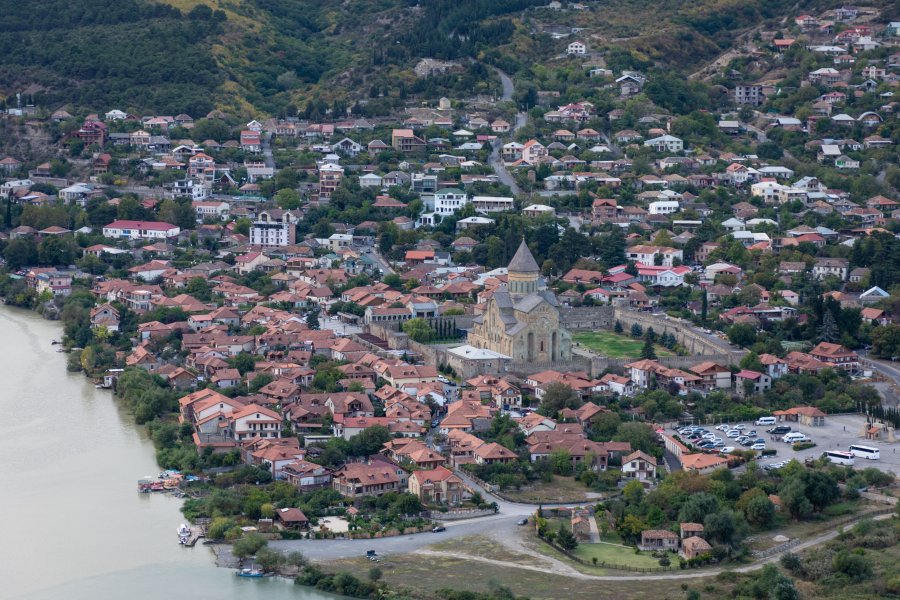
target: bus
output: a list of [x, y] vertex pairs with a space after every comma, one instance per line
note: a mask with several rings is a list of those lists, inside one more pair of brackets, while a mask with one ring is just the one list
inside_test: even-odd
[[825, 451], [821, 455], [828, 459], [831, 463], [849, 466], [853, 466], [855, 461], [853, 454], [849, 452], [837, 451]]
[[854, 456], [870, 460], [876, 460], [880, 458], [880, 452], [878, 448], [861, 445], [850, 445], [849, 450]]

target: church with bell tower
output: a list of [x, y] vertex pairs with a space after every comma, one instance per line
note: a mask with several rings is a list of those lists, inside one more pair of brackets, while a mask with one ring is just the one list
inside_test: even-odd
[[572, 354], [571, 334], [560, 326], [558, 303], [556, 297], [542, 282], [539, 268], [524, 239], [508, 266], [508, 283], [500, 286], [488, 300], [484, 312], [475, 318], [473, 326], [468, 335], [468, 344], [509, 356], [512, 360], [542, 363], [571, 360]]

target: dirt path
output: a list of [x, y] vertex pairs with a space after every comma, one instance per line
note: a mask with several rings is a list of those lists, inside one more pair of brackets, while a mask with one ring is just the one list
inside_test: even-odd
[[[439, 551], [424, 549], [416, 550], [414, 554], [430, 556], [441, 556], [490, 564], [505, 568], [515, 568], [546, 573], [547, 572], [582, 580], [607, 581], [672, 580], [692, 579], [715, 576], [725, 571], [746, 572], [757, 570], [770, 563], [776, 562], [787, 551], [795, 553], [831, 540], [839, 536], [839, 531], [833, 531], [817, 536], [783, 552], [778, 553], [745, 566], [734, 568], [715, 568], [707, 570], [691, 570], [669, 574], [601, 575], [591, 575], [583, 573], [556, 559], [543, 555], [521, 543], [520, 539], [511, 544], [512, 538], [495, 538], [517, 552], [529, 555], [541, 561], [545, 566], [529, 565], [454, 552]], [[891, 519], [892, 514], [878, 515], [875, 520]], [[858, 520], [850, 524], [843, 525], [841, 529], [847, 528], [859, 522]]]

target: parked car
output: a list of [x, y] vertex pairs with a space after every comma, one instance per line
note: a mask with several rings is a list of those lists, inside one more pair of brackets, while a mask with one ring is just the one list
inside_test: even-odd
[[763, 441], [759, 443], [754, 443], [751, 447], [752, 450], [761, 451], [766, 449], [766, 445]]
[[437, 526], [432, 529], [432, 530], [433, 533], [437, 533], [446, 531], [446, 528], [443, 526]]
[[792, 432], [791, 426], [781, 425], [770, 429], [766, 432], [775, 435], [782, 435]]
[[725, 446], [719, 449], [720, 453], [727, 454], [734, 452], [736, 448], [733, 446]]
[[517, 521], [517, 525], [522, 526], [527, 525], [528, 523], [528, 519], [526, 518], [524, 518]]

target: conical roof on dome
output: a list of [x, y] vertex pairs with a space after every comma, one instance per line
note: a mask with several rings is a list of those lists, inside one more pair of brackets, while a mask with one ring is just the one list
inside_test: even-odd
[[539, 273], [540, 270], [531, 252], [523, 239], [517, 251], [508, 266], [508, 272], [531, 273]]

